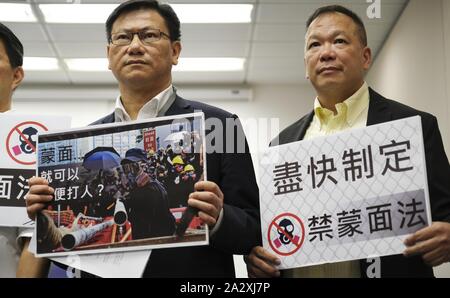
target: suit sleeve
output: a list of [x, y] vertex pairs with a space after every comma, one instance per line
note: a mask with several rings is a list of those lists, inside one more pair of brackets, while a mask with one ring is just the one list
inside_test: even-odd
[[450, 167], [448, 159], [445, 152], [441, 136], [436, 118], [433, 116], [427, 121], [423, 121], [423, 130], [425, 151], [426, 157], [427, 175], [432, 216], [433, 221], [443, 221], [450, 222]]
[[[240, 123], [236, 116], [233, 115], [236, 125], [234, 136], [234, 141], [233, 152], [225, 153], [221, 154], [221, 181], [218, 183], [224, 195], [223, 219], [220, 226], [216, 233], [211, 237], [211, 244], [217, 249], [230, 254], [248, 254], [253, 247], [261, 243], [261, 235], [259, 205], [259, 193], [257, 185], [252, 161], [248, 145]], [[226, 142], [231, 140], [225, 138]], [[242, 136], [241, 140], [238, 136]]]

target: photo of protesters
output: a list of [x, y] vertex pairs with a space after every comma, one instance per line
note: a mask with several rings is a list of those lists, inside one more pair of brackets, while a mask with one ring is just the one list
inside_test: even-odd
[[72, 251], [93, 253], [97, 250], [109, 251], [113, 249], [124, 250], [192, 245], [196, 241], [200, 245], [207, 244], [206, 227], [198, 217], [190, 215], [187, 227], [177, 227], [186, 215], [188, 197], [194, 190], [194, 184], [205, 178], [203, 163], [203, 142], [200, 131], [204, 127], [202, 122], [193, 117], [189, 125], [175, 125], [166, 120], [162, 123], [130, 124], [123, 126], [114, 126], [107, 129], [78, 132], [70, 131], [56, 135], [40, 136], [38, 154], [38, 172], [40, 176], [46, 178], [55, 190], [54, 200], [37, 216], [37, 253], [44, 255], [62, 255]]

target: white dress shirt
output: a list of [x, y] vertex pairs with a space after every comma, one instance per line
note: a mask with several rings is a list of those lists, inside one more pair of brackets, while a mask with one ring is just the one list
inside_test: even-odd
[[[172, 84], [170, 86], [158, 94], [150, 100], [141, 108], [139, 112], [136, 120], [142, 120], [157, 117], [158, 113], [173, 94], [174, 92]], [[115, 113], [115, 122], [124, 122], [131, 121], [131, 118], [125, 109], [122, 102], [120, 94], [116, 100], [114, 115]]]

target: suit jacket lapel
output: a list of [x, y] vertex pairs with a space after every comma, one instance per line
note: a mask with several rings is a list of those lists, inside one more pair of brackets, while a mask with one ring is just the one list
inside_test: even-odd
[[309, 113], [305, 119], [305, 121], [301, 121], [299, 124], [298, 134], [295, 136], [295, 140], [299, 141], [303, 139], [305, 135], [307, 130], [311, 123], [314, 116], [314, 111], [313, 111]]
[[176, 115], [180, 114], [184, 114], [193, 112], [190, 105], [186, 100], [182, 98], [177, 95], [174, 102], [173, 103], [170, 107], [165, 114], [165, 116]]
[[392, 119], [391, 113], [388, 108], [388, 104], [384, 97], [377, 93], [373, 89], [369, 88], [370, 99], [369, 104], [369, 108], [367, 122], [367, 126], [372, 125], [378, 124], [386, 122], [393, 120]]

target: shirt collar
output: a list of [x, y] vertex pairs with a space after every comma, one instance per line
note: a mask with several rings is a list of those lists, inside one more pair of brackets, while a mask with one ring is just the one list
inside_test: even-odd
[[[157, 117], [158, 113], [172, 95], [174, 91], [172, 84], [170, 86], [158, 94], [153, 98], [146, 103], [140, 110], [137, 117], [137, 120]], [[122, 122], [131, 121], [131, 118], [124, 108], [120, 94], [116, 99], [114, 114], [115, 114], [115, 122]]]
[[321, 125], [326, 125], [331, 118], [340, 116], [345, 118], [345, 120], [349, 126], [352, 126], [355, 122], [360, 114], [368, 107], [369, 103], [369, 90], [368, 86], [365, 81], [361, 88], [343, 102], [335, 105], [337, 111], [337, 115], [335, 116], [332, 111], [322, 107], [317, 97], [314, 102], [314, 111], [315, 115], [319, 120]]

